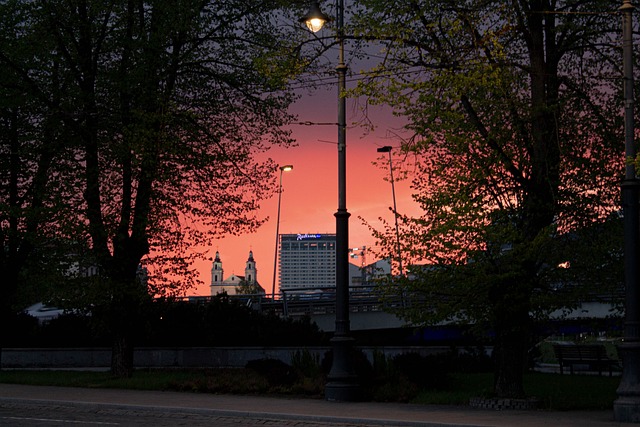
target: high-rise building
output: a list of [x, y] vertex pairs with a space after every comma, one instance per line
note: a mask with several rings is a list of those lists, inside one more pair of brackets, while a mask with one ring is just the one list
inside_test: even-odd
[[336, 234], [317, 234], [279, 234], [279, 263], [280, 291], [286, 291], [299, 288], [312, 288], [335, 287], [336, 279]]

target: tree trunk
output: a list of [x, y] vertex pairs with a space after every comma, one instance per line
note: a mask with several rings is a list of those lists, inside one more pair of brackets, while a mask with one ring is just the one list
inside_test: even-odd
[[123, 378], [128, 378], [132, 376], [133, 372], [133, 348], [132, 341], [128, 334], [121, 331], [114, 331], [114, 336], [112, 346], [111, 373], [114, 377]]
[[520, 327], [515, 327], [511, 330], [507, 331], [497, 331], [496, 344], [494, 348], [494, 355], [496, 365], [494, 383], [494, 392], [497, 397], [524, 398], [525, 394], [523, 382], [526, 365], [527, 350], [529, 339], [529, 332]]
[[525, 397], [523, 379], [526, 366], [529, 344], [531, 340], [530, 299], [530, 294], [525, 283], [516, 280], [499, 284], [494, 290], [493, 295], [494, 328], [496, 336], [494, 351], [495, 371], [494, 393], [499, 397], [518, 398]]
[[[141, 310], [145, 303], [150, 297], [140, 282], [136, 280], [134, 275], [134, 279], [127, 280], [123, 279], [117, 280], [113, 283], [113, 291], [110, 309], [108, 313], [112, 339], [112, 353], [111, 372], [113, 376], [125, 378], [133, 376], [133, 357], [135, 340], [141, 329], [142, 315]], [[123, 274], [118, 276], [122, 278]]]

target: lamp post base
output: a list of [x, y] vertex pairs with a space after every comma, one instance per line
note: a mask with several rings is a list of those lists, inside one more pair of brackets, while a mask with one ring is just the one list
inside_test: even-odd
[[614, 417], [617, 422], [626, 423], [640, 423], [640, 396], [636, 396], [634, 397], [619, 397], [614, 403]]
[[357, 382], [345, 379], [339, 380], [337, 379], [326, 384], [325, 389], [325, 398], [327, 401], [342, 402], [355, 402], [362, 401], [362, 391]]
[[352, 353], [354, 338], [339, 336], [331, 339], [333, 350], [333, 358], [331, 371], [329, 372], [327, 384], [325, 386], [325, 399], [329, 401], [362, 401], [362, 390], [358, 382], [357, 376], [353, 368], [352, 358]]
[[613, 407], [615, 420], [619, 422], [640, 423], [640, 342], [622, 343], [618, 349], [621, 354], [624, 367], [621, 382], [617, 391], [618, 397], [615, 401]]

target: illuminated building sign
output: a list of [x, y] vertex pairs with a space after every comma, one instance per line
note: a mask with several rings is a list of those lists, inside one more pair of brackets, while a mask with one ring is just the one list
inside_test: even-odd
[[297, 234], [297, 240], [315, 239], [319, 239], [322, 237], [321, 234]]

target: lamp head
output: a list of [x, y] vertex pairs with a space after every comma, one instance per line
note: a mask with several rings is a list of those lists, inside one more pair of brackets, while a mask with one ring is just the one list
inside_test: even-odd
[[317, 1], [314, 1], [310, 9], [299, 21], [305, 23], [309, 30], [315, 33], [319, 31], [323, 27], [326, 22], [332, 21], [330, 17], [322, 12]]
[[291, 171], [293, 169], [293, 165], [283, 165], [285, 166], [281, 166], [280, 169], [282, 171]]
[[377, 152], [384, 153], [390, 152], [392, 151], [392, 147], [390, 146], [384, 146], [377, 149]]

